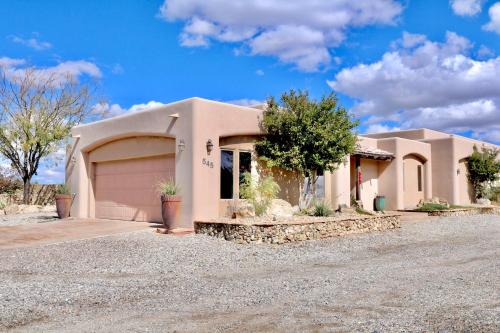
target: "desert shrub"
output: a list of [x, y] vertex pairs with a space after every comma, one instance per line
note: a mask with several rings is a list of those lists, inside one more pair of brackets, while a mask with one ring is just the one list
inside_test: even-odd
[[7, 201], [3, 198], [0, 197], [0, 210], [5, 208], [7, 205]]
[[486, 194], [487, 198], [493, 202], [500, 202], [500, 186], [491, 186], [487, 189]]
[[71, 193], [70, 192], [69, 187], [65, 184], [58, 184], [56, 188], [56, 194], [66, 195]]
[[240, 185], [240, 197], [249, 201], [254, 208], [256, 216], [260, 216], [264, 214], [272, 203], [272, 200], [276, 198], [280, 190], [279, 186], [271, 175], [264, 176], [257, 181], [253, 179], [252, 175], [247, 172], [243, 174], [243, 178]]
[[315, 216], [319, 216], [324, 217], [329, 216], [332, 214], [332, 210], [328, 203], [324, 201], [320, 200], [322, 201], [316, 201], [314, 204], [313, 211], [313, 215]]
[[162, 195], [169, 196], [173, 196], [177, 195], [180, 191], [180, 189], [175, 183], [173, 180], [163, 180], [158, 183], [158, 192]]
[[426, 203], [416, 209], [414, 210], [418, 211], [427, 212], [436, 211], [440, 211], [449, 209], [450, 208], [445, 205], [436, 203]]
[[13, 195], [16, 191], [20, 190], [23, 186], [22, 182], [18, 179], [10, 175], [6, 174], [2, 173], [0, 173], [0, 193], [5, 193], [11, 195]]
[[487, 193], [488, 185], [498, 180], [500, 171], [500, 161], [497, 160], [499, 150], [494, 148], [490, 149], [483, 147], [480, 152], [475, 145], [472, 155], [468, 159], [467, 163], [468, 171], [468, 177], [473, 187], [476, 199], [487, 197]]

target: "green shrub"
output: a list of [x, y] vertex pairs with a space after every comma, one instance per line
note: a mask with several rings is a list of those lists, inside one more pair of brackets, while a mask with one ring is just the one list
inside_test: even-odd
[[316, 216], [326, 217], [331, 215], [333, 211], [332, 210], [328, 203], [324, 201], [316, 201], [314, 204], [313, 211], [313, 215]]
[[468, 159], [467, 163], [468, 171], [468, 178], [474, 189], [474, 194], [477, 199], [487, 197], [488, 184], [491, 184], [498, 180], [500, 171], [500, 161], [496, 160], [500, 150], [494, 148], [490, 149], [483, 147], [480, 152], [475, 145], [472, 155]]
[[7, 205], [7, 203], [5, 199], [4, 198], [0, 198], [0, 209], [4, 209]]
[[419, 211], [426, 212], [437, 211], [448, 210], [449, 208], [448, 206], [436, 203], [426, 203], [416, 209], [414, 210]]
[[158, 191], [161, 195], [168, 196], [173, 196], [178, 195], [179, 191], [180, 193], [180, 188], [177, 186], [173, 180], [163, 180], [158, 183]]
[[272, 200], [276, 198], [280, 190], [280, 188], [271, 175], [265, 176], [259, 179], [259, 181], [255, 181], [250, 173], [247, 172], [243, 174], [243, 178], [240, 185], [240, 197], [249, 201], [254, 208], [256, 216], [264, 215], [272, 202]]
[[58, 184], [56, 188], [56, 194], [66, 195], [71, 193], [67, 185], [65, 184]]

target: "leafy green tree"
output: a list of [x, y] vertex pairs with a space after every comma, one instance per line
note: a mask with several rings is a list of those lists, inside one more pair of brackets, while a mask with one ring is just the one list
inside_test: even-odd
[[[292, 90], [281, 95], [279, 103], [272, 97], [267, 100], [267, 108], [264, 113], [261, 125], [266, 134], [256, 144], [256, 151], [261, 158], [266, 161], [268, 167], [277, 167], [291, 171], [295, 171], [308, 178], [310, 193], [314, 197], [316, 190], [316, 184], [319, 171], [334, 171], [345, 158], [355, 150], [357, 139], [354, 129], [359, 123], [350, 116], [346, 109], [340, 105], [334, 92], [322, 97], [320, 101], [311, 100], [307, 91], [297, 91]], [[304, 192], [304, 198], [309, 194]]]
[[31, 192], [30, 192], [32, 176], [36, 175], [41, 161], [57, 149], [61, 143], [70, 133], [71, 128], [83, 120], [86, 115], [90, 113], [91, 90], [88, 85], [78, 83], [72, 76], [59, 73], [30, 68], [19, 72], [0, 72], [0, 154], [10, 161], [12, 169], [18, 174], [23, 183], [23, 202], [29, 204]]
[[500, 162], [497, 158], [499, 153], [499, 149], [482, 147], [480, 152], [476, 146], [474, 146], [474, 150], [472, 154], [468, 159], [467, 165], [468, 167], [468, 177], [473, 187], [476, 199], [482, 198], [486, 196], [487, 185], [499, 180], [500, 168]]

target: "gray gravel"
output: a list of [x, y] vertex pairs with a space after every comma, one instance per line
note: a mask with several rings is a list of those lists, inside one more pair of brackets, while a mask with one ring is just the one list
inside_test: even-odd
[[500, 216], [475, 216], [446, 218], [403, 224], [402, 229], [331, 239], [276, 246], [266, 245], [242, 245], [198, 235], [177, 237], [156, 234], [149, 230], [100, 238], [27, 248], [0, 251], [0, 329], [16, 331], [115, 332], [475, 332], [500, 332]]
[[11, 226], [23, 224], [38, 223], [42, 223], [51, 222], [57, 220], [57, 214], [54, 210], [49, 212], [40, 212], [32, 213], [16, 214], [8, 215], [0, 214], [0, 226]]

